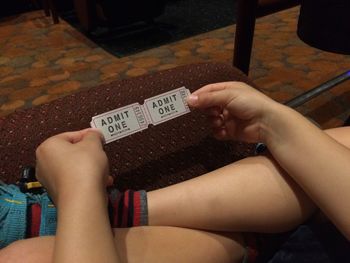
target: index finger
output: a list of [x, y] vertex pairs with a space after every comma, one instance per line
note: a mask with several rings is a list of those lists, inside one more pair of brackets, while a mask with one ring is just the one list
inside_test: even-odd
[[215, 91], [222, 90], [228, 87], [229, 84], [232, 85], [232, 82], [221, 82], [219, 83], [215, 83], [206, 85], [193, 92], [192, 95], [199, 95], [201, 93], [206, 92], [210, 92]]
[[240, 87], [242, 87], [242, 85], [246, 86], [248, 84], [238, 81], [230, 81], [228, 82], [222, 82], [210, 84], [204, 86], [197, 90], [192, 93], [192, 95], [198, 95], [205, 92], [213, 92], [222, 90], [227, 89], [232, 89]]

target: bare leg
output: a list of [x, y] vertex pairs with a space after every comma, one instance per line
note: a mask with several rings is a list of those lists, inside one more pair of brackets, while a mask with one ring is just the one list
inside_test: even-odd
[[[238, 234], [216, 234], [203, 231], [171, 227], [137, 227], [128, 229], [115, 229], [115, 239], [116, 247], [123, 262], [146, 262], [150, 262], [154, 263], [161, 262], [185, 262], [193, 263], [198, 262], [204, 263], [214, 262], [218, 263], [241, 262], [244, 255], [244, 249], [242, 243], [242, 237]], [[0, 252], [0, 262], [5, 263], [50, 263], [54, 245], [54, 237], [39, 237], [15, 242]]]
[[[302, 190], [278, 165], [271, 156], [258, 156], [244, 159], [210, 173], [182, 183], [148, 193], [149, 219], [149, 225], [167, 225], [203, 229], [248, 232], [279, 232], [289, 230], [301, 223], [315, 212], [316, 208], [312, 201]], [[350, 148], [350, 128], [339, 128], [326, 131], [329, 135]]]
[[[216, 230], [276, 232], [290, 229], [300, 223], [312, 214], [316, 209], [313, 203], [305, 194], [278, 166], [271, 157], [260, 156], [246, 159], [195, 179], [163, 189], [150, 192], [148, 196], [149, 206], [149, 219], [151, 225], [169, 225]], [[126, 229], [115, 229], [116, 246], [125, 262], [187, 262], [238, 262], [242, 259], [244, 252], [241, 235], [235, 234], [214, 233], [182, 228], [153, 226]], [[53, 237], [26, 240], [17, 242], [0, 252], [0, 262], [22, 263], [41, 262], [50, 262], [54, 241]], [[345, 146], [350, 147], [350, 128], [343, 128], [326, 131], [333, 137]]]
[[330, 129], [326, 130], [326, 133], [342, 144], [348, 148], [350, 148], [350, 125], [349, 127], [345, 127], [339, 128]]

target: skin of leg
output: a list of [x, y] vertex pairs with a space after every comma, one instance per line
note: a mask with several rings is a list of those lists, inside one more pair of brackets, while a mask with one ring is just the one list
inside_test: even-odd
[[[149, 225], [166, 225], [202, 229], [231, 231], [238, 232], [280, 232], [290, 230], [307, 219], [317, 210], [311, 199], [303, 191], [281, 168], [270, 155], [247, 158], [221, 168], [212, 172], [187, 181], [148, 193], [148, 199]], [[350, 147], [350, 128], [339, 128], [325, 131], [339, 142]]]
[[[243, 245], [243, 240], [241, 235], [237, 234], [212, 233], [203, 231], [172, 227], [136, 227], [130, 228], [114, 229], [115, 235], [115, 245], [123, 262], [135, 263], [144, 262], [150, 262], [154, 263], [161, 262], [185, 262], [193, 263], [198, 262], [204, 263], [209, 262], [223, 263], [236, 262], [241, 262], [245, 251]], [[5, 263], [49, 263], [51, 262], [54, 245], [54, 237], [39, 237], [18, 241], [12, 244], [0, 251], [0, 262]]]
[[350, 148], [350, 126], [346, 127], [336, 128], [326, 130], [325, 132], [332, 137], [337, 141], [342, 144], [348, 148]]
[[[148, 193], [150, 224], [168, 224], [189, 226], [193, 224], [193, 228], [207, 228], [214, 229], [239, 228], [251, 231], [262, 228], [262, 232], [274, 232], [280, 229], [288, 228], [302, 221], [316, 209], [304, 193], [281, 170], [271, 157], [259, 156], [238, 162], [238, 166], [230, 165], [212, 173], [181, 184]], [[169, 227], [154, 227], [150, 226], [127, 229], [115, 229], [116, 247], [123, 258], [124, 262], [177, 262], [185, 260], [189, 262], [240, 262], [244, 254], [243, 239], [240, 234], [234, 234], [214, 233], [189, 229]], [[50, 262], [54, 244], [54, 237], [41, 237], [16, 242], [0, 251], [0, 262], [7, 263], [15, 263]], [[331, 136], [344, 145], [350, 148], [350, 127], [325, 131]], [[222, 188], [222, 174], [229, 174], [232, 178], [236, 171], [240, 176]], [[219, 194], [210, 197], [214, 192], [224, 192], [223, 196]], [[234, 191], [239, 192], [233, 195], [225, 193]], [[230, 198], [229, 202], [222, 200], [223, 197]], [[211, 220], [203, 220], [203, 216], [208, 216]], [[261, 183], [262, 178], [264, 184], [260, 187], [255, 186]], [[260, 198], [250, 198], [252, 193]], [[223, 222], [214, 220], [224, 218]], [[237, 215], [238, 219], [230, 218]], [[245, 173], [249, 179], [244, 177]], [[238, 216], [241, 211], [243, 215]], [[276, 214], [282, 212], [281, 216]], [[238, 198], [237, 202], [234, 198]]]

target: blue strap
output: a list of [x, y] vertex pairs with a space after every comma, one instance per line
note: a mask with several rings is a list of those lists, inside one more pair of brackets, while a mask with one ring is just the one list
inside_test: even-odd
[[27, 209], [32, 204], [40, 204], [41, 208], [41, 221], [39, 235], [42, 236], [54, 235], [56, 233], [57, 219], [57, 210], [46, 193], [40, 194], [22, 193], [17, 185], [6, 185], [0, 181], [0, 249], [5, 247], [15, 241], [26, 238], [27, 220]]
[[11, 243], [17, 240], [25, 238], [27, 225], [27, 196], [23, 193], [19, 191], [18, 187], [11, 185], [6, 185], [0, 182], [0, 245], [0, 249], [5, 247]]
[[41, 213], [41, 221], [39, 235], [42, 236], [55, 235], [56, 231], [57, 223], [57, 211], [54, 205], [51, 201], [46, 192], [45, 194], [42, 194], [40, 199]]

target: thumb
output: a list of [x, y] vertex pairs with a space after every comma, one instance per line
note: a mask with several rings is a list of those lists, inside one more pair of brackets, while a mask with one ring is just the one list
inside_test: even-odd
[[228, 90], [229, 89], [222, 89], [224, 90], [219, 90], [213, 91], [203, 92], [196, 94], [192, 94], [188, 96], [187, 101], [190, 107], [202, 109], [218, 106], [218, 107], [222, 108], [225, 106], [236, 97], [232, 89]]
[[101, 147], [102, 149], [102, 144], [103, 146], [105, 140], [103, 135], [99, 130], [95, 129], [90, 129], [85, 132], [83, 137], [81, 141], [81, 143], [88, 144], [92, 144], [90, 145]]
[[85, 136], [89, 131], [95, 131], [101, 133], [102, 139], [103, 137], [103, 136], [101, 132], [98, 129], [88, 128], [86, 129], [85, 129], [77, 131], [67, 132], [63, 133], [53, 136], [54, 138], [58, 139], [74, 144], [80, 142]]

